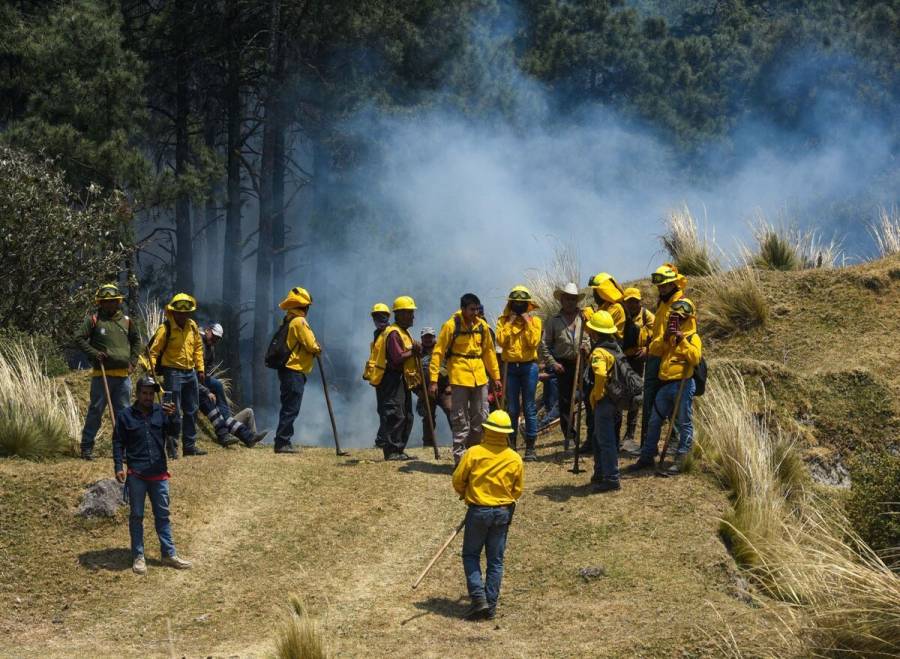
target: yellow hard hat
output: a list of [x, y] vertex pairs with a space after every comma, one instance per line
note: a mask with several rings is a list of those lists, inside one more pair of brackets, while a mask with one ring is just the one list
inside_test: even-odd
[[502, 434], [510, 434], [514, 432], [510, 418], [507, 412], [500, 410], [494, 410], [482, 424], [483, 427]]
[[602, 310], [598, 310], [592, 314], [592, 315], [586, 326], [590, 329], [603, 334], [613, 334], [617, 333], [617, 328], [613, 319], [609, 312]]
[[525, 301], [532, 302], [532, 297], [530, 292], [524, 285], [517, 285], [513, 287], [508, 296], [508, 301]]
[[190, 295], [185, 293], [179, 293], [174, 295], [170, 302], [167, 304], [166, 309], [170, 311], [183, 312], [192, 312], [196, 310], [197, 306], [196, 299]]
[[635, 299], [640, 301], [642, 298], [640, 289], [633, 287], [625, 288], [623, 300]]
[[108, 300], [122, 300], [123, 298], [116, 284], [112, 283], [100, 285], [95, 294], [95, 300], [97, 303]]
[[294, 287], [289, 293], [283, 301], [278, 306], [283, 310], [288, 310], [293, 308], [309, 306], [312, 302], [312, 299], [307, 290], [301, 287]]
[[390, 314], [390, 310], [388, 306], [384, 303], [378, 303], [374, 304], [371, 310], [370, 314], [383, 313]]
[[693, 317], [696, 311], [694, 303], [690, 300], [686, 298], [682, 298], [672, 303], [670, 309], [670, 313], [674, 314], [682, 318]]
[[673, 264], [669, 263], [665, 263], [656, 270], [651, 276], [651, 280], [653, 284], [658, 286], [663, 284], [676, 282], [680, 276], [677, 267]]
[[393, 307], [393, 311], [413, 310], [417, 309], [415, 302], [413, 298], [409, 296], [400, 296], [394, 300]]

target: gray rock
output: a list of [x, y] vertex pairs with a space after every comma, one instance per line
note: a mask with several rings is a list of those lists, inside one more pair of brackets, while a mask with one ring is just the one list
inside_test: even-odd
[[851, 487], [851, 477], [849, 471], [838, 456], [829, 462], [817, 457], [808, 462], [808, 466], [810, 474], [814, 481], [826, 485], [845, 489]]
[[579, 574], [586, 582], [606, 575], [605, 569], [600, 566], [592, 566], [588, 567], [579, 568]]
[[83, 517], [114, 517], [119, 507], [123, 505], [123, 490], [124, 486], [113, 479], [104, 479], [91, 484], [84, 494], [76, 514]]

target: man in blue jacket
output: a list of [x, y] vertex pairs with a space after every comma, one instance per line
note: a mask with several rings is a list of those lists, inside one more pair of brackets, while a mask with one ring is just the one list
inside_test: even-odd
[[116, 481], [125, 483], [125, 491], [131, 507], [129, 526], [134, 573], [142, 575], [146, 573], [143, 537], [143, 522], [145, 498], [149, 495], [157, 534], [159, 539], [163, 564], [179, 569], [191, 568], [191, 563], [177, 556], [173, 540], [169, 515], [169, 489], [164, 429], [168, 421], [165, 417], [173, 415], [176, 411], [174, 403], [155, 404], [154, 397], [161, 387], [152, 377], [147, 376], [138, 380], [136, 400], [133, 405], [124, 409], [117, 415], [113, 439], [113, 454]]

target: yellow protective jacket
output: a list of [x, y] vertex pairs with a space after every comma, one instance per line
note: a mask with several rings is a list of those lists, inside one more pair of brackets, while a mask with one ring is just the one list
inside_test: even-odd
[[193, 319], [187, 319], [183, 328], [179, 327], [175, 321], [172, 312], [167, 310], [165, 314], [167, 319], [157, 330], [151, 342], [149, 350], [151, 363], [158, 366], [186, 370], [195, 370], [200, 373], [205, 371], [203, 347], [202, 340], [198, 326]]
[[[543, 325], [540, 318], [530, 314], [526, 316], [512, 315], [508, 306], [497, 321], [496, 332], [497, 343], [502, 349], [502, 358], [504, 362], [513, 363], [520, 363], [537, 361], [543, 345], [542, 340]], [[542, 353], [541, 358], [545, 358]]]
[[622, 339], [624, 335], [624, 328], [626, 317], [624, 309], [621, 303], [624, 296], [623, 292], [612, 279], [608, 279], [592, 289], [599, 295], [603, 302], [597, 306], [597, 310], [604, 310], [610, 313], [617, 329], [616, 335], [618, 339]]
[[624, 351], [626, 356], [634, 356], [640, 349], [649, 347], [652, 337], [652, 333], [655, 315], [650, 311], [641, 306], [641, 310], [632, 321], [638, 329], [638, 336], [637, 345], [630, 348]]
[[432, 356], [429, 368], [429, 382], [436, 383], [440, 374], [442, 364], [446, 361], [446, 369], [451, 385], [472, 387], [485, 385], [488, 381], [488, 376], [495, 381], [500, 379], [498, 363], [490, 327], [479, 317], [471, 327], [467, 327], [462, 317], [461, 311], [457, 311], [441, 328]]
[[289, 310], [287, 316], [290, 320], [286, 339], [286, 343], [291, 352], [290, 356], [285, 364], [285, 368], [307, 374], [311, 372], [315, 356], [321, 353], [321, 349], [305, 317], [295, 310]]
[[506, 435], [485, 428], [481, 443], [466, 450], [453, 473], [452, 480], [454, 489], [469, 505], [488, 506], [500, 506], [512, 504], [522, 495], [524, 486], [524, 472], [523, 461], [520, 455], [509, 447]]
[[660, 354], [661, 360], [659, 374], [659, 379], [666, 382], [684, 379], [692, 377], [695, 367], [699, 364], [702, 354], [702, 343], [699, 335], [695, 318], [691, 317], [682, 320], [681, 329], [684, 336], [677, 344], [674, 335], [667, 338], [663, 336], [655, 340], [651, 345], [651, 350], [655, 350]]
[[[395, 324], [390, 324], [379, 336], [375, 342], [379, 346], [375, 357], [374, 366], [369, 382], [374, 386], [380, 385], [387, 366], [387, 349], [389, 336], [395, 332], [399, 333], [404, 352], [409, 351], [413, 345], [413, 340], [408, 331]], [[410, 356], [403, 361], [402, 369], [404, 380], [408, 389], [414, 389], [420, 386], [421, 380], [418, 362], [414, 356]]]
[[608, 351], [601, 347], [597, 347], [592, 352], [590, 358], [590, 366], [594, 374], [594, 384], [589, 396], [589, 401], [591, 408], [594, 408], [599, 401], [605, 396], [606, 383], [610, 369], [615, 365], [615, 357]]
[[662, 357], [662, 345], [659, 341], [663, 337], [668, 321], [671, 304], [684, 297], [684, 290], [678, 289], [673, 294], [668, 301], [659, 301], [655, 315], [651, 335], [651, 341], [649, 349], [650, 355], [657, 357]]
[[[371, 380], [373, 376], [378, 369], [376, 365], [378, 353], [384, 344], [386, 328], [379, 332], [375, 339], [370, 344], [370, 354], [363, 371], [362, 378], [374, 386], [378, 383], [372, 383]], [[382, 363], [381, 370], [383, 371], [384, 366]], [[381, 379], [379, 375], [378, 379]]]

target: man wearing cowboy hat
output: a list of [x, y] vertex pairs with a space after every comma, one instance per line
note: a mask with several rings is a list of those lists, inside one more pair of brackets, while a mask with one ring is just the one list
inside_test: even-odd
[[130, 318], [122, 313], [121, 308], [123, 297], [115, 284], [105, 284], [98, 289], [95, 296], [97, 309], [85, 318], [75, 339], [75, 344], [89, 358], [93, 365], [89, 404], [81, 439], [81, 458], [92, 461], [94, 442], [107, 403], [100, 364], [103, 365], [115, 416], [129, 405], [131, 396], [131, 383], [128, 376], [134, 369], [140, 353], [140, 337]]
[[575, 283], [570, 282], [554, 291], [554, 298], [562, 305], [559, 313], [547, 320], [544, 326], [543, 340], [548, 352], [546, 362], [557, 374], [558, 384], [560, 424], [564, 436], [568, 436], [570, 431], [568, 424], [571, 407], [571, 398], [573, 383], [576, 376], [575, 371], [579, 336], [582, 340], [581, 348], [585, 356], [590, 352], [590, 343], [588, 335], [582, 331], [583, 318], [578, 306], [584, 296]]
[[[205, 382], [205, 366], [201, 334], [198, 325], [190, 316], [197, 308], [196, 299], [185, 293], [177, 293], [166, 307], [166, 318], [157, 330], [149, 347], [151, 370], [162, 374], [166, 391], [173, 394], [176, 413], [167, 430], [167, 448], [170, 458], [174, 459], [178, 457], [177, 443], [180, 430], [183, 443], [183, 455], [188, 456], [206, 455], [206, 451], [196, 446], [196, 416], [199, 406], [199, 393], [198, 382]], [[179, 415], [181, 419], [180, 428], [178, 423]]]

